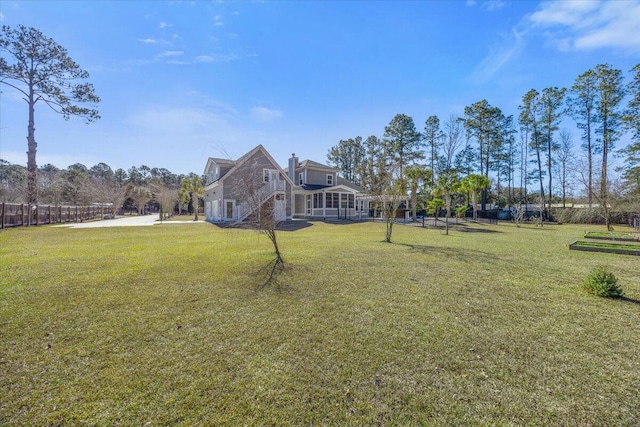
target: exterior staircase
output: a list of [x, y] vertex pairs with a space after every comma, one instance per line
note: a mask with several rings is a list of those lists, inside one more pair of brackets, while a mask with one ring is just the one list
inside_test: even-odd
[[281, 180], [273, 180], [266, 183], [263, 186], [256, 190], [255, 194], [251, 195], [251, 201], [244, 201], [237, 205], [237, 214], [238, 218], [237, 221], [243, 221], [251, 215], [277, 192], [285, 192], [285, 181]]

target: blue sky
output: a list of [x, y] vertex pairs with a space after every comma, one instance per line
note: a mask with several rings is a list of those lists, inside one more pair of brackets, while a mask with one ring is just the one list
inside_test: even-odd
[[[0, 18], [3, 25], [35, 27], [68, 49], [69, 55], [88, 72], [101, 101], [99, 108], [102, 119], [88, 126], [80, 119], [65, 120], [40, 105], [36, 111], [37, 164], [51, 163], [61, 168], [80, 162], [89, 167], [103, 161], [115, 169], [143, 165], [166, 168], [175, 173], [202, 172], [208, 157], [238, 157], [258, 144], [263, 144], [283, 167], [293, 151], [301, 158], [325, 162], [328, 149], [344, 138], [381, 134], [396, 113], [410, 114], [421, 131], [428, 116], [437, 115], [443, 123], [451, 114], [462, 115], [464, 107], [484, 98], [507, 114], [517, 115], [519, 102], [528, 89], [571, 85], [577, 75], [604, 62], [627, 72], [640, 61], [640, 1], [408, 1], [300, 1], [296, 2], [150, 1], [1, 1]], [[4, 86], [0, 95], [0, 158], [26, 166], [27, 107], [16, 92]], [[578, 142], [580, 137], [571, 119], [564, 124]]]

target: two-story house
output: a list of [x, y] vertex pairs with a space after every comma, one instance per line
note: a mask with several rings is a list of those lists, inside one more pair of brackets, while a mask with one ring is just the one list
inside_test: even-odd
[[346, 219], [361, 219], [369, 216], [368, 198], [364, 197], [363, 189], [357, 185], [339, 176], [337, 170], [326, 165], [310, 160], [299, 161], [293, 153], [285, 170], [293, 184], [293, 216], [299, 218]]
[[212, 222], [238, 222], [247, 219], [261, 206], [266, 204], [273, 209], [274, 218], [279, 221], [287, 220], [292, 218], [292, 195], [293, 183], [282, 169], [261, 144], [253, 149], [237, 160], [209, 158], [204, 170], [204, 198], [206, 220]]

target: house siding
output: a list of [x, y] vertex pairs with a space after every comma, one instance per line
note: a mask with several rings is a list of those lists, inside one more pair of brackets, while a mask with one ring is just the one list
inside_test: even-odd
[[[277, 187], [283, 189], [284, 198], [286, 202], [285, 215], [288, 220], [293, 216], [291, 203], [292, 199], [292, 189], [282, 169], [276, 164], [261, 150], [257, 150], [248, 158], [244, 158], [229, 176], [228, 172], [233, 168], [221, 168], [221, 180], [206, 187], [204, 196], [207, 221], [229, 221], [241, 219], [247, 208], [248, 204], [244, 203], [244, 212], [242, 207], [247, 180], [256, 185], [262, 185], [264, 177], [263, 173], [265, 169], [278, 171], [278, 182]], [[230, 201], [234, 203], [234, 213], [233, 218], [227, 218], [227, 205]]]
[[315, 185], [327, 185], [327, 174], [333, 174], [333, 184], [331, 185], [336, 185], [336, 178], [335, 174], [328, 171], [321, 171], [309, 169], [305, 169], [305, 183]]
[[298, 215], [303, 216], [305, 215], [306, 204], [305, 200], [306, 198], [304, 194], [296, 194], [294, 203], [295, 209], [294, 215]]

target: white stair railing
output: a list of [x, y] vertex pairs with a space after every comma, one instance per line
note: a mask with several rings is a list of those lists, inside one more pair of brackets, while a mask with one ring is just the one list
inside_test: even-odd
[[256, 191], [256, 193], [251, 202], [243, 201], [237, 205], [237, 209], [238, 221], [242, 221], [254, 212], [257, 208], [263, 204], [272, 196], [274, 192], [281, 191], [279, 192], [285, 191], [285, 182], [281, 180], [274, 180], [266, 183]]

